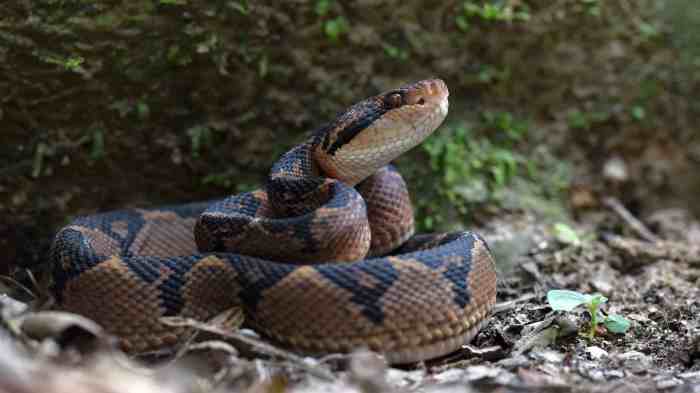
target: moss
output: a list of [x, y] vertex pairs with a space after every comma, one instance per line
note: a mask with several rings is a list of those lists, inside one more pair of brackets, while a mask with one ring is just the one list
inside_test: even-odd
[[417, 222], [421, 230], [449, 229], [462, 226], [470, 220], [474, 211], [489, 206], [510, 209], [524, 209], [555, 216], [562, 215], [562, 196], [571, 182], [571, 172], [568, 164], [555, 159], [548, 150], [531, 146], [529, 139], [534, 132], [529, 123], [508, 112], [484, 112], [479, 119], [470, 124], [460, 120], [449, 123], [421, 146], [429, 164], [428, 171], [422, 161], [412, 165], [416, 167], [408, 170], [408, 177], [417, 183], [415, 203], [418, 211]]

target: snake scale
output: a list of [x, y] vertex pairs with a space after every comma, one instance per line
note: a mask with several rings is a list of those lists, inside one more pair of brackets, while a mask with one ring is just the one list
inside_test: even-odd
[[489, 315], [496, 299], [496, 273], [493, 259], [484, 239], [471, 232], [415, 235], [411, 202], [404, 181], [389, 162], [426, 139], [443, 121], [448, 111], [448, 89], [441, 79], [422, 80], [366, 99], [341, 112], [334, 120], [314, 132], [308, 140], [292, 148], [275, 163], [262, 189], [214, 201], [147, 209], [128, 209], [80, 217], [59, 231], [52, 244], [53, 288], [59, 307], [92, 318], [120, 339], [121, 347], [132, 353], [172, 346], [186, 337], [187, 329], [162, 324], [161, 316], [177, 316], [206, 320], [232, 307], [243, 309], [246, 324], [280, 346], [307, 354], [346, 352], [362, 346], [385, 355], [390, 363], [406, 363], [437, 357], [453, 351], [473, 338]]

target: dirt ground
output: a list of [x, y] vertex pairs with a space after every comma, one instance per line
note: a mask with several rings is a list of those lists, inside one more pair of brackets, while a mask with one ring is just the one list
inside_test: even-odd
[[[252, 335], [221, 332], [217, 325], [196, 325], [209, 332], [205, 342], [185, 345], [173, 356], [130, 359], [112, 348], [108, 339], [87, 321], [69, 319], [66, 323], [49, 318], [51, 329], [39, 328], [41, 341], [28, 338], [25, 333], [36, 334], [36, 322], [28, 328], [20, 322], [34, 306], [1, 294], [3, 323], [16, 337], [4, 335], [0, 343], [0, 392], [40, 392], [49, 386], [56, 391], [229, 392], [336, 391], [361, 392], [419, 391], [424, 392], [570, 392], [700, 392], [700, 241], [700, 222], [681, 209], [660, 210], [639, 221], [613, 200], [607, 209], [583, 213], [571, 228], [577, 235], [574, 240], [555, 235], [550, 226], [530, 215], [513, 215], [494, 220], [480, 230], [491, 245], [500, 267], [498, 303], [492, 319], [471, 344], [446, 357], [399, 368], [388, 368], [381, 359], [365, 352], [316, 359], [302, 358], [270, 346]], [[583, 307], [568, 313], [552, 311], [546, 301], [547, 290], [565, 288], [587, 293], [603, 293], [609, 300], [603, 307], [605, 314], [621, 314], [632, 323], [625, 334], [613, 334], [600, 327], [592, 341], [585, 336], [590, 320]], [[1, 292], [26, 299], [18, 288], [8, 281]]]

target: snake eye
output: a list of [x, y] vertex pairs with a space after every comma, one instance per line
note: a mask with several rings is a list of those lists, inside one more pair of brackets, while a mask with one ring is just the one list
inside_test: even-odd
[[425, 99], [421, 97], [417, 102], [417, 105], [424, 105], [425, 103]]
[[403, 98], [401, 94], [399, 93], [392, 93], [388, 95], [387, 95], [385, 99], [385, 102], [390, 109], [392, 109], [397, 108], [401, 106], [403, 102]]

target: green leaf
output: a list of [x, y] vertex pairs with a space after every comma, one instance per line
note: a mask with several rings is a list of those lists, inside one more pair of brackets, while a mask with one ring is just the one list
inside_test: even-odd
[[331, 0], [318, 0], [314, 8], [315, 9], [315, 13], [319, 16], [325, 16], [329, 11], [331, 7]]
[[581, 245], [581, 240], [576, 231], [566, 224], [564, 223], [556, 223], [553, 227], [554, 235], [558, 241], [564, 244], [572, 245], [577, 246]]
[[238, 1], [234, 1], [229, 3], [229, 6], [243, 15], [247, 15], [250, 11], [250, 7], [248, 3], [248, 1], [236, 2]]
[[32, 170], [32, 178], [38, 178], [42, 171], [43, 167], [44, 159], [45, 155], [47, 155], [48, 151], [48, 147], [44, 142], [40, 142], [37, 146], [35, 151]]
[[586, 303], [586, 295], [575, 291], [565, 290], [550, 290], [547, 294], [547, 300], [553, 310], [557, 310], [570, 311], [582, 304]]
[[629, 329], [630, 325], [630, 321], [620, 315], [612, 314], [605, 319], [604, 323], [607, 329], [612, 332], [620, 334], [624, 333]]
[[464, 15], [460, 15], [456, 17], [456, 22], [457, 26], [461, 31], [466, 32], [468, 31], [470, 26], [469, 22], [465, 16]]
[[92, 134], [92, 146], [90, 154], [90, 158], [93, 160], [98, 160], [104, 156], [104, 133], [102, 128], [96, 128]]
[[341, 16], [327, 21], [326, 21], [324, 25], [324, 31], [327, 37], [333, 41], [338, 41], [341, 35], [347, 32], [349, 28], [349, 25], [347, 20]]
[[150, 114], [150, 108], [148, 104], [144, 102], [141, 101], [136, 104], [136, 112], [139, 118], [143, 120], [148, 118]]
[[631, 114], [634, 119], [638, 121], [642, 120], [646, 117], [646, 113], [644, 108], [640, 106], [633, 106], [631, 110]]
[[584, 294], [585, 303], [593, 306], [596, 307], [601, 304], [606, 303], [609, 299], [600, 294], [595, 294], [591, 295], [587, 294]]

